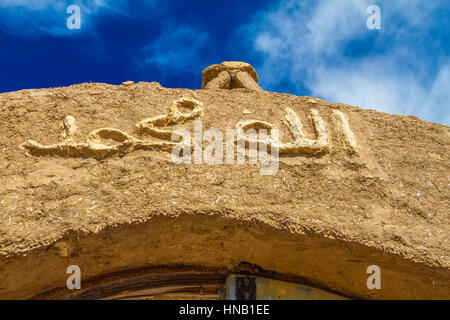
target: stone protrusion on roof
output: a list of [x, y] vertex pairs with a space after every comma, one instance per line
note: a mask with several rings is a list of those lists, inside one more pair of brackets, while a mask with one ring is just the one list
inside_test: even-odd
[[262, 89], [258, 84], [258, 76], [254, 68], [249, 63], [234, 61], [226, 61], [218, 65], [212, 65], [206, 68], [202, 72], [202, 89], [228, 89], [243, 88], [262, 91]]

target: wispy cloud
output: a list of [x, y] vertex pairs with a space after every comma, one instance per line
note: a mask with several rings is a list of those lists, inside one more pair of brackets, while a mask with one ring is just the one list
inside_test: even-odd
[[95, 33], [95, 20], [113, 14], [126, 15], [128, 6], [126, 0], [23, 0], [2, 0], [0, 3], [0, 27], [2, 31], [20, 37], [37, 37], [42, 35], [63, 36], [78, 34], [72, 30], [67, 29], [66, 24], [66, 19], [70, 16], [67, 13], [67, 7], [72, 4], [80, 6], [82, 26], [79, 32]]
[[180, 72], [186, 75], [198, 74], [199, 70], [203, 67], [203, 56], [202, 52], [205, 48], [209, 39], [209, 35], [207, 31], [201, 29], [195, 26], [187, 25], [179, 25], [171, 24], [165, 28], [163, 32], [141, 51], [143, 58], [138, 60], [140, 69], [153, 68], [158, 69], [166, 78]]
[[[294, 93], [307, 89], [306, 93], [332, 101], [345, 103], [392, 113], [405, 114], [412, 114], [429, 121], [450, 124], [450, 102], [449, 91], [450, 83], [449, 6], [447, 1], [439, 1], [427, 2], [415, 0], [379, 1], [357, 0], [308, 0], [304, 1], [280, 1], [277, 5], [266, 11], [258, 13], [252, 22], [243, 28], [254, 51], [263, 57], [259, 70], [262, 86], [268, 90], [280, 87], [280, 83], [289, 84], [287, 90]], [[370, 30], [366, 27], [367, 7], [373, 3], [381, 7], [381, 30]]]

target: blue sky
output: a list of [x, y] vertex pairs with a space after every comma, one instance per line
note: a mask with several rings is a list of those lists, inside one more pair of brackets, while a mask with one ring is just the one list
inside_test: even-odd
[[[414, 115], [428, 121], [450, 125], [450, 0], [339, 0], [233, 1], [103, 0], [68, 1], [44, 0], [1, 0], [0, 5], [0, 92], [31, 88], [55, 87], [87, 82], [101, 82], [117, 84], [127, 80], [142, 81], [157, 81], [166, 87], [199, 89], [201, 82], [201, 70], [209, 65], [227, 60], [247, 61], [255, 67], [260, 77], [260, 84], [266, 90], [301, 95], [316, 96], [328, 101], [339, 102], [396, 114]], [[70, 30], [66, 27], [67, 7], [72, 4], [79, 5], [81, 12], [81, 30]], [[381, 29], [367, 29], [366, 22], [370, 15], [366, 9], [371, 5], [377, 5], [381, 10]]]

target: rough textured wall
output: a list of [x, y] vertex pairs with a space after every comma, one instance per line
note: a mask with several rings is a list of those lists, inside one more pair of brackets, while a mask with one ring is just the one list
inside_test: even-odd
[[[83, 279], [105, 273], [156, 265], [184, 264], [230, 269], [243, 261], [256, 264], [264, 269], [303, 277], [318, 285], [351, 297], [370, 298], [450, 298], [449, 217], [450, 128], [411, 117], [392, 115], [324, 101], [314, 98], [244, 89], [216, 90], [165, 89], [155, 82], [118, 85], [84, 84], [61, 88], [30, 90], [0, 94], [0, 298], [28, 298], [47, 290], [65, 286], [67, 265], [76, 264], [81, 267]], [[223, 131], [241, 126], [271, 126], [280, 130], [280, 139], [289, 152], [281, 154], [278, 172], [273, 175], [261, 175], [257, 164], [238, 165], [173, 164], [169, 150], [174, 146], [167, 139], [168, 133], [156, 133], [184, 127], [193, 132], [193, 121], [202, 119], [204, 130], [213, 127]], [[203, 104], [203, 112], [180, 122], [180, 117], [190, 112], [189, 105], [170, 110], [171, 104], [181, 98], [192, 98]], [[367, 290], [365, 269], [372, 264], [380, 265], [382, 272], [382, 290]], [[353, 135], [356, 150], [352, 150], [352, 138], [344, 132], [349, 129]], [[148, 126], [142, 130], [136, 124], [146, 119]], [[295, 128], [297, 120], [301, 122], [302, 137]]]

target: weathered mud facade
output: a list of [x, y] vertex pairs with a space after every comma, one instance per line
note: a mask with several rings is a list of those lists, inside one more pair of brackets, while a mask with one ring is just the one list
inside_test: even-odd
[[[237, 70], [234, 64], [232, 74], [219, 68], [203, 84], [205, 90], [167, 89], [155, 82], [127, 83], [118, 86], [94, 83], [60, 88], [29, 90], [0, 94], [0, 298], [30, 298], [47, 291], [65, 287], [68, 265], [79, 265], [85, 280], [115, 272], [160, 266], [187, 266], [227, 272], [244, 262], [353, 298], [420, 299], [450, 299], [449, 216], [450, 128], [411, 117], [387, 114], [311, 98], [261, 91], [250, 71]], [[196, 120], [202, 120], [203, 129], [216, 128], [225, 133], [227, 129], [278, 129], [280, 136], [279, 170], [273, 175], [261, 175], [258, 164], [174, 164], [170, 153], [176, 143], [170, 140], [173, 130], [184, 128], [192, 132]], [[382, 269], [381, 290], [368, 290], [366, 267], [377, 264]], [[232, 81], [238, 73], [242, 79], [238, 86]], [[203, 141], [202, 150], [209, 144]]]

